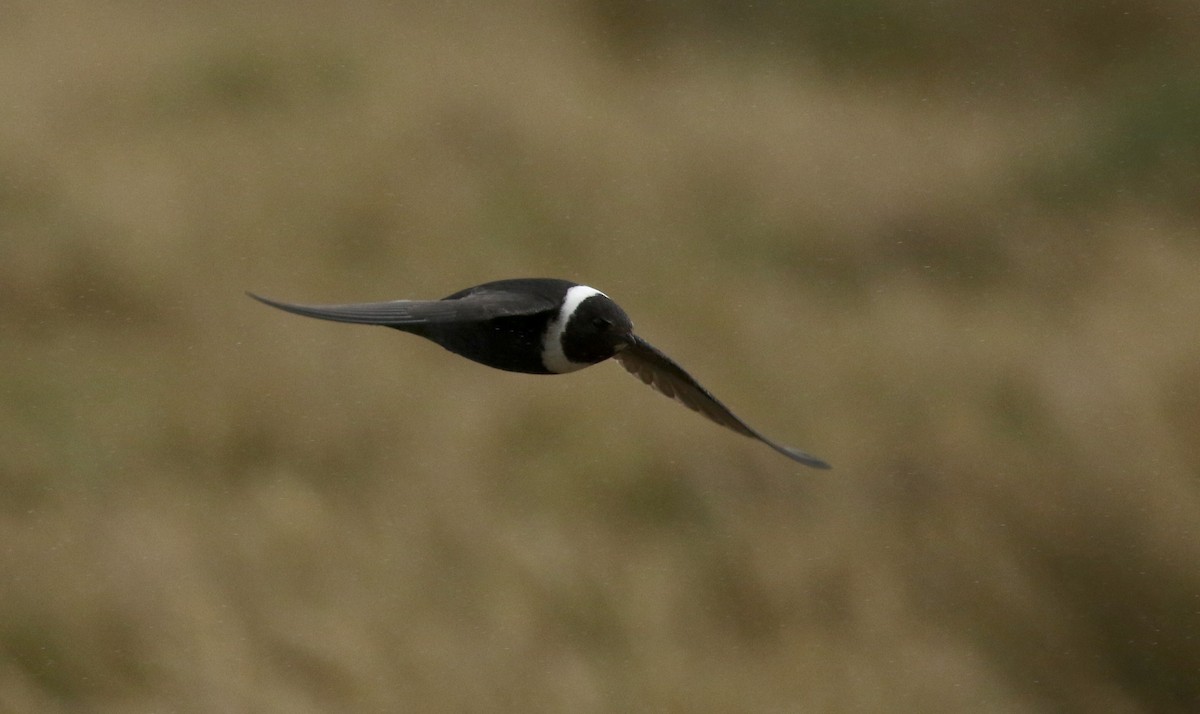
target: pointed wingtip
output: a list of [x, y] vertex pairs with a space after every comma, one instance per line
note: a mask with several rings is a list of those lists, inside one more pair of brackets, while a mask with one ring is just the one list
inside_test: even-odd
[[778, 451], [783, 455], [798, 463], [803, 463], [805, 467], [827, 470], [834, 468], [829, 463], [798, 449], [794, 449], [789, 446], [767, 442], [767, 445]]
[[779, 450], [794, 461], [813, 468], [823, 470], [832, 470], [831, 464], [819, 458], [793, 448], [785, 447]]

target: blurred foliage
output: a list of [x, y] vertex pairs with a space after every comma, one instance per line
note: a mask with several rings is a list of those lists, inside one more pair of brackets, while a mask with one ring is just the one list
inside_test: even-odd
[[707, 38], [731, 52], [771, 52], [801, 60], [814, 59], [837, 77], [911, 83], [915, 81], [945, 82], [960, 88], [1020, 95], [1022, 91], [1047, 86], [1102, 86], [1123, 68], [1150, 61], [1187, 68], [1199, 19], [1192, 4], [1179, 0], [1128, 0], [1083, 2], [1018, 0], [1000, 5], [983, 1], [914, 3], [903, 0], [820, 0], [804, 3], [748, 3], [726, 0], [703, 2], [625, 0], [590, 5], [606, 35], [621, 46], [645, 50], [675, 41], [680, 35]]
[[[465, 4], [90, 4], [67, 1], [9, 7], [0, 29], [0, 511], [0, 711], [942, 711], [1191, 712], [1200, 707], [1200, 439], [1200, 244], [1198, 238], [1200, 17], [1189, 3], [618, 2]], [[812, 474], [655, 396], [611, 364], [553, 380], [488, 371], [405, 335], [295, 319], [250, 302], [243, 290], [311, 302], [440, 296], [485, 280], [526, 275], [570, 277], [603, 288], [633, 314], [640, 332], [680, 360], [751, 423], [834, 462], [832, 474]]]
[[1094, 113], [1086, 119], [1082, 140], [1054, 166], [1039, 157], [1036, 175], [1044, 196], [1065, 203], [1108, 201], [1114, 192], [1131, 191], [1151, 194], [1188, 213], [1195, 211], [1200, 157], [1200, 79], [1196, 73], [1194, 41], [1200, 30], [1200, 15], [1190, 3], [1174, 1], [959, 3], [916, 3], [893, 0], [858, 0], [798, 3], [694, 2], [631, 2], [593, 3], [590, 8], [616, 56], [651, 63], [672, 45], [698, 43], [720, 54], [748, 54], [786, 65], [814, 62], [831, 78], [863, 85], [862, 91], [888, 91], [889, 86], [943, 98], [1000, 99], [1005, 102], [1091, 102]]

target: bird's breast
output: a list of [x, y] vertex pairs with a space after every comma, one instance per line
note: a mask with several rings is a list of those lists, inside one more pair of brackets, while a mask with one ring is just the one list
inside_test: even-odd
[[506, 371], [535, 374], [553, 374], [545, 366], [542, 360], [542, 335], [548, 320], [546, 315], [523, 315], [499, 317], [476, 322], [428, 326], [423, 335], [449, 351], [481, 364]]

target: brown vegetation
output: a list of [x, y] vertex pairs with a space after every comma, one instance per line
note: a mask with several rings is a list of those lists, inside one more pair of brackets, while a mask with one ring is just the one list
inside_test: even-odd
[[[858, 0], [773, 10], [727, 3], [257, 4], [16, 3], [0, 27], [0, 711], [25, 712], [497, 712], [1190, 712], [1200, 710], [1200, 446], [1200, 20], [1191, 2], [912, 4]], [[558, 276], [599, 286], [628, 309], [640, 328], [762, 431], [829, 459], [836, 470], [816, 474], [695, 417], [609, 364], [554, 379], [489, 371], [406, 335], [291, 318], [244, 298], [246, 288], [298, 302], [433, 297], [488, 279]]]

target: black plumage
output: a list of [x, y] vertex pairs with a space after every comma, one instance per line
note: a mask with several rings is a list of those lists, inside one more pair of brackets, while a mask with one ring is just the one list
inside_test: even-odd
[[580, 369], [612, 357], [647, 384], [720, 425], [761, 442], [799, 463], [816, 468], [830, 468], [826, 462], [802, 451], [773, 441], [746, 424], [673, 360], [634, 333], [631, 320], [617, 304], [594, 288], [563, 280], [534, 278], [496, 281], [464, 289], [439, 300], [400, 300], [386, 302], [314, 306], [285, 303], [250, 294], [254, 299], [287, 312], [320, 319], [359, 324], [382, 325], [424, 337], [461, 356], [497, 369], [534, 374], [560, 374]]

